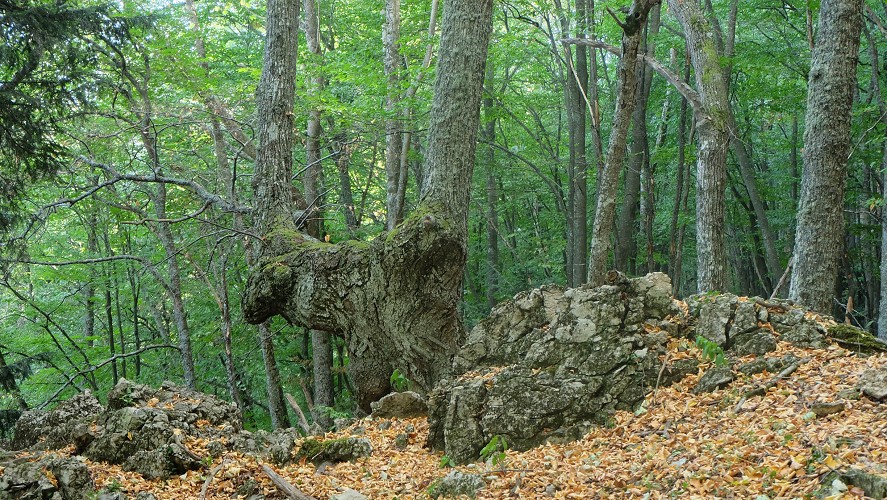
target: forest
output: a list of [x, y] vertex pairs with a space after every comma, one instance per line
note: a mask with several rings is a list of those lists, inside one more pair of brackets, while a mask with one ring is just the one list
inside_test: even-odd
[[450, 0], [206, 0], [90, 1], [0, 0], [0, 159], [0, 408], [4, 420], [29, 409], [50, 407], [86, 390], [103, 395], [123, 378], [156, 387], [167, 380], [234, 402], [251, 430], [294, 425], [296, 405], [321, 426], [360, 411], [395, 385], [430, 389], [444, 374], [438, 365], [500, 301], [544, 284], [601, 285], [612, 268], [628, 276], [666, 272], [676, 298], [715, 292], [787, 299], [887, 338], [887, 219], [882, 217], [887, 176], [887, 3], [871, 0], [667, 0], [498, 0], [469, 7], [484, 30], [444, 33]]

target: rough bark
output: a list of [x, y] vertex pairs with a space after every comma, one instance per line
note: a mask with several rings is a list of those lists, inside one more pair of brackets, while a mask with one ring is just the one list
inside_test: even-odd
[[399, 69], [401, 64], [399, 48], [400, 30], [400, 0], [385, 0], [385, 22], [383, 28], [384, 71], [387, 78], [386, 117], [385, 127], [386, 141], [385, 163], [386, 175], [386, 203], [387, 213], [386, 226], [388, 230], [392, 230], [402, 218], [402, 203], [398, 198], [398, 188], [400, 181], [401, 167], [401, 160], [400, 156], [403, 145], [402, 126], [399, 109], [400, 95], [400, 74]]
[[[259, 226], [263, 229], [262, 257], [252, 270], [243, 298], [244, 317], [256, 324], [278, 313], [297, 324], [346, 334], [351, 360], [350, 368], [361, 408], [368, 411], [370, 403], [388, 392], [390, 373], [396, 368], [427, 390], [447, 372], [451, 358], [464, 334], [458, 309], [466, 252], [469, 188], [473, 169], [487, 45], [491, 28], [492, 0], [456, 0], [444, 12], [440, 54], [430, 119], [429, 139], [420, 205], [414, 214], [386, 236], [368, 243], [350, 242], [335, 245], [318, 242], [285, 223], [288, 218], [272, 213], [264, 217], [285, 224]], [[291, 64], [293, 44], [283, 44], [269, 33], [264, 74], [278, 64]], [[285, 161], [265, 165], [264, 180], [288, 174]], [[259, 204], [289, 213], [279, 201], [260, 199], [276, 193], [267, 188], [257, 191]], [[273, 115], [259, 112], [260, 132], [270, 122], [286, 119], [286, 110], [280, 109]], [[280, 0], [269, 2], [269, 27], [285, 21], [274, 17], [285, 13], [273, 8]], [[260, 110], [270, 111], [262, 102], [260, 91]]]
[[[589, 83], [588, 48], [578, 44], [575, 48], [575, 62], [573, 66], [574, 92], [572, 120], [570, 125], [572, 142], [573, 160], [571, 191], [573, 212], [571, 219], [573, 224], [572, 237], [572, 283], [576, 286], [581, 285], [587, 278], [588, 235], [587, 230], [588, 221], [587, 206], [588, 202], [587, 185], [587, 157], [586, 150], [587, 100]], [[585, 0], [576, 0], [576, 36], [583, 39], [587, 30], [585, 23], [587, 6]]]
[[808, 82], [808, 97], [805, 124], [802, 179], [794, 254], [795, 264], [789, 291], [790, 298], [819, 312], [827, 314], [831, 312], [840, 257], [843, 249], [844, 227], [843, 209], [849, 151], [852, 103], [856, 82], [856, 69], [862, 21], [862, 0], [824, 0], [821, 7]]
[[729, 104], [726, 84], [714, 36], [715, 31], [696, 1], [668, 0], [669, 9], [677, 17], [685, 32], [688, 51], [695, 71], [696, 89], [699, 95], [701, 107], [696, 107], [698, 144], [697, 160], [696, 196], [697, 287], [697, 291], [726, 290], [728, 285], [728, 275], [726, 266], [725, 229], [725, 209], [726, 165], [728, 141], [728, 130], [727, 117]]
[[605, 163], [599, 179], [598, 188], [598, 197], [592, 231], [592, 239], [588, 270], [588, 282], [595, 286], [603, 284], [606, 277], [607, 263], [612, 245], [611, 241], [615, 215], [615, 208], [619, 174], [625, 153], [628, 130], [635, 104], [635, 96], [637, 89], [637, 74], [638, 54], [641, 35], [649, 10], [655, 2], [650, 0], [634, 0], [623, 25], [622, 54], [619, 65], [619, 80], [615, 116], [609, 142]]

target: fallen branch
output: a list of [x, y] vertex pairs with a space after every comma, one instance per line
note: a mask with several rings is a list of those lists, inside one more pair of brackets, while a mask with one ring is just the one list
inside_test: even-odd
[[734, 408], [733, 412], [738, 413], [742, 408], [749, 398], [764, 395], [771, 389], [777, 385], [779, 381], [790, 375], [799, 368], [800, 365], [808, 362], [811, 358], [804, 358], [790, 364], [774, 377], [762, 386], [752, 389], [745, 393]]
[[274, 485], [287, 497], [292, 500], [316, 500], [315, 497], [306, 495], [277, 473], [268, 466], [263, 463], [262, 469], [271, 480]]
[[289, 404], [298, 415], [299, 417], [299, 425], [303, 430], [305, 435], [311, 435], [310, 427], [304, 414], [298, 403], [292, 395], [288, 393], [285, 393], [285, 397]]
[[788, 277], [790, 273], [793, 266], [795, 258], [793, 254], [786, 267], [785, 271], [781, 277], [777, 284], [774, 288], [769, 298], [771, 300], [777, 297], [779, 291], [784, 284]]
[[213, 468], [208, 472], [207, 477], [204, 483], [200, 493], [199, 500], [205, 500], [208, 488], [215, 476], [223, 467], [230, 462], [226, 459], [221, 463]]

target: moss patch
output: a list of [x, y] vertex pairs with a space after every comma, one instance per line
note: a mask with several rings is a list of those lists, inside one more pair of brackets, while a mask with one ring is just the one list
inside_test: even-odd
[[876, 338], [869, 332], [853, 326], [845, 324], [838, 324], [828, 328], [827, 335], [843, 347], [849, 350], [865, 354], [871, 354], [881, 352], [887, 352], [887, 345]]

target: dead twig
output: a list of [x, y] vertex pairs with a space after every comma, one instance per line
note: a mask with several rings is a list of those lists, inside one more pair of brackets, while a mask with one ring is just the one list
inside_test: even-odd
[[285, 397], [289, 404], [297, 414], [299, 418], [299, 424], [305, 435], [311, 435], [310, 427], [304, 414], [298, 403], [292, 395], [286, 392]]
[[267, 465], [263, 464], [262, 469], [271, 480], [274, 485], [288, 498], [292, 500], [316, 500], [316, 498], [305, 494], [273, 470]]
[[771, 389], [777, 385], [779, 381], [790, 375], [799, 368], [800, 365], [807, 362], [811, 359], [809, 358], [803, 358], [789, 365], [773, 378], [763, 385], [750, 390], [744, 394], [733, 410], [734, 413], [739, 413], [748, 399], [757, 396], [763, 396]]
[[205, 500], [208, 488], [215, 476], [221, 469], [229, 463], [229, 460], [226, 459], [221, 463], [210, 470], [204, 483], [202, 487], [200, 495], [198, 500]]

